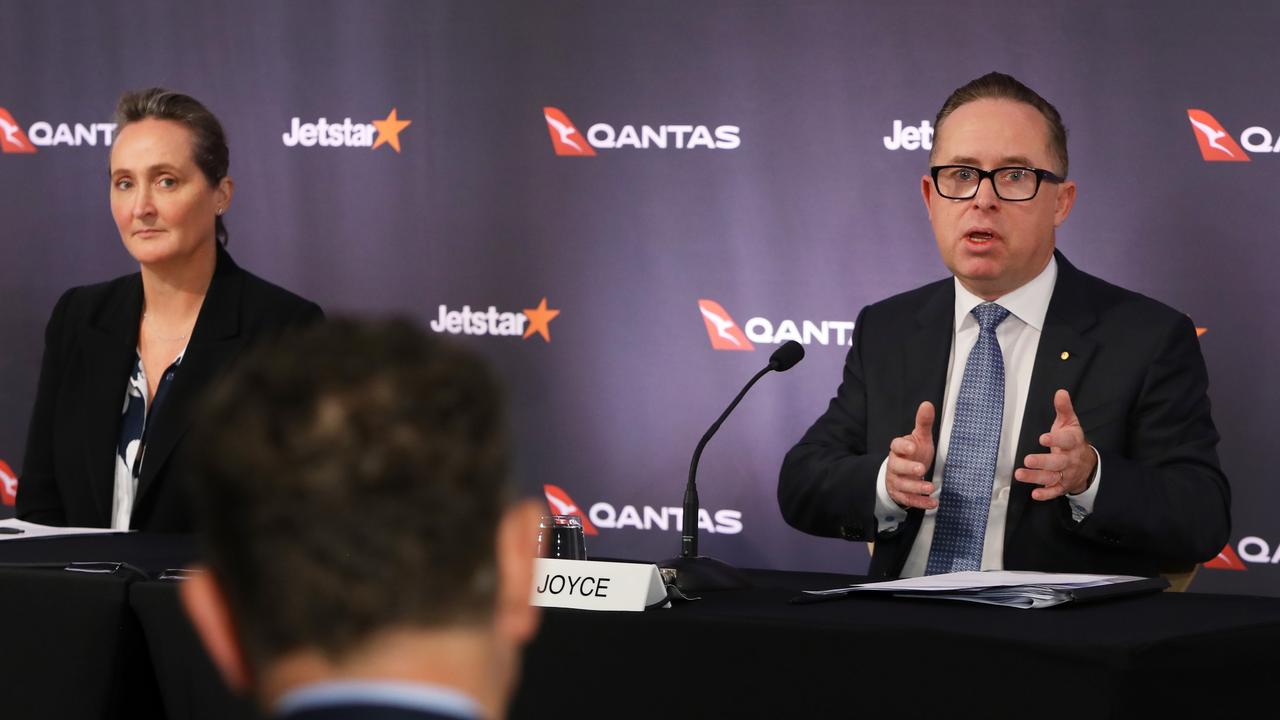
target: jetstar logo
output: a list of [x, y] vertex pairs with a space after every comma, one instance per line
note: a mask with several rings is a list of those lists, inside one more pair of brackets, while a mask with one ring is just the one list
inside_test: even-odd
[[922, 120], [918, 126], [906, 124], [901, 120], [894, 120], [890, 135], [883, 136], [883, 143], [886, 149], [893, 151], [900, 150], [906, 150], [910, 151], [919, 149], [931, 150], [934, 133], [934, 129], [929, 120]]
[[517, 336], [527, 339], [537, 332], [546, 343], [551, 341], [549, 323], [560, 314], [560, 310], [547, 307], [547, 297], [543, 297], [537, 307], [525, 308], [520, 312], [498, 310], [496, 306], [491, 305], [485, 310], [474, 310], [468, 305], [464, 305], [461, 310], [450, 310], [447, 305], [441, 304], [438, 309], [438, 318], [429, 322], [431, 329], [438, 333], [470, 335]]
[[675, 124], [653, 126], [628, 124], [619, 126], [599, 122], [590, 126], [584, 135], [562, 110], [551, 106], [544, 106], [544, 117], [555, 153], [559, 156], [594, 157], [597, 149], [621, 149], [732, 150], [741, 146], [740, 127], [735, 125], [709, 125]]
[[12, 153], [28, 154], [37, 152], [38, 147], [66, 145], [71, 146], [111, 146], [116, 127], [116, 123], [53, 123], [41, 120], [33, 123], [24, 131], [14, 117], [7, 109], [0, 107], [0, 151], [7, 154]]
[[1214, 559], [1204, 564], [1204, 568], [1232, 570], [1246, 570], [1246, 567], [1239, 557], [1234, 549], [1228, 544], [1222, 550]]
[[4, 108], [0, 106], [0, 151], [7, 153], [35, 153], [36, 149], [12, 115]]
[[0, 504], [11, 507], [15, 505], [18, 485], [18, 480], [16, 475], [5, 461], [0, 460]]
[[300, 117], [292, 117], [290, 131], [282, 134], [283, 144], [288, 147], [313, 147], [318, 145], [322, 147], [351, 147], [376, 149], [386, 144], [397, 153], [401, 153], [400, 133], [412, 124], [411, 120], [399, 118], [397, 109], [393, 107], [385, 119], [375, 119], [368, 123], [354, 122], [348, 116], [341, 122], [331, 122], [323, 116], [313, 123], [304, 123]]
[[795, 320], [785, 319], [776, 323], [764, 317], [751, 317], [740, 329], [728, 312], [716, 301], [704, 298], [697, 301], [713, 350], [754, 350], [753, 343], [768, 344], [781, 344], [791, 340], [807, 345], [812, 344], [846, 346], [851, 345], [855, 321], [841, 321], [837, 320], [819, 321], [802, 320], [798, 324]]
[[[683, 531], [683, 509], [679, 507], [661, 507], [625, 505], [618, 507], [606, 502], [596, 502], [585, 515], [565, 491], [557, 486], [546, 484], [543, 490], [552, 514], [575, 515], [582, 520], [585, 535], [598, 535], [598, 528], [611, 529], [631, 528], [644, 530]], [[698, 525], [699, 529], [715, 534], [740, 534], [743, 528], [741, 510], [722, 509], [712, 512], [704, 508], [699, 510]]]

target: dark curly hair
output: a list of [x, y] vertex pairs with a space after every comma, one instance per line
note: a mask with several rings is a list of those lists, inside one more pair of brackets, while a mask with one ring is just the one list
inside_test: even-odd
[[397, 626], [437, 626], [476, 622], [493, 612], [496, 583], [495, 528], [513, 498], [508, 469], [508, 443], [500, 388], [486, 365], [476, 355], [424, 333], [406, 321], [368, 322], [338, 319], [254, 351], [215, 386], [203, 404], [195, 427], [192, 475], [198, 526], [207, 562], [226, 591], [239, 636], [255, 666], [295, 649], [315, 648], [337, 659], [380, 629]]

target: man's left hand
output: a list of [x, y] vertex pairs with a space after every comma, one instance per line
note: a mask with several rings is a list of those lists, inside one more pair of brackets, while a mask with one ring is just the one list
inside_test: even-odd
[[1059, 389], [1054, 396], [1056, 416], [1050, 431], [1039, 438], [1040, 444], [1048, 448], [1050, 452], [1028, 455], [1025, 459], [1025, 467], [1017, 469], [1014, 474], [1015, 480], [1041, 486], [1032, 491], [1032, 498], [1041, 501], [1051, 500], [1068, 493], [1074, 495], [1084, 492], [1090, 485], [1097, 463], [1097, 456], [1085, 438], [1082, 428], [1072, 406], [1070, 395], [1065, 389]]

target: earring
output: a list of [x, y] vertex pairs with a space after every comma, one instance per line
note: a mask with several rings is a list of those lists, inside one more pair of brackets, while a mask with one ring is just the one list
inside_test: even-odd
[[218, 208], [216, 211], [216, 215], [219, 216], [223, 215], [224, 210], [223, 208]]

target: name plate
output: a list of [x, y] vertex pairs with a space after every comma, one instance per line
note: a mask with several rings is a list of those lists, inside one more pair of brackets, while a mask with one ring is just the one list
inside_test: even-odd
[[669, 603], [662, 604], [668, 595], [656, 565], [647, 564], [537, 558], [535, 562], [535, 576], [531, 603], [536, 606], [609, 611], [640, 611], [659, 604], [667, 608]]

